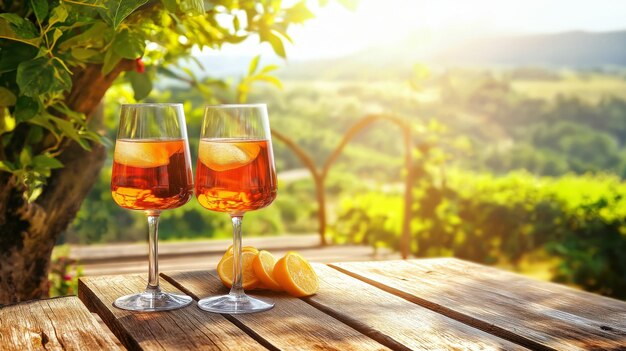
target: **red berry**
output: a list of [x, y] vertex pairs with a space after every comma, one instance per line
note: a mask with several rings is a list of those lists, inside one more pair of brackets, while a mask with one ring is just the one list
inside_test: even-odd
[[145, 64], [142, 60], [141, 57], [140, 57], [135, 60], [135, 71], [138, 73], [144, 73], [145, 71]]

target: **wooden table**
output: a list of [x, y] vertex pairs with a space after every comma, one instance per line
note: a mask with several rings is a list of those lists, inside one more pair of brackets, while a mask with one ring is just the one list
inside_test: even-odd
[[[245, 315], [222, 315], [203, 312], [194, 305], [179, 310], [156, 313], [132, 313], [111, 307], [115, 297], [142, 290], [147, 282], [144, 275], [81, 277], [79, 291], [80, 305], [75, 297], [19, 304], [0, 309], [0, 349], [41, 349], [43, 339], [48, 348], [85, 350], [90, 349], [117, 349], [111, 340], [91, 319], [84, 306], [98, 314], [124, 346], [131, 350], [293, 350], [526, 350], [626, 350], [626, 303], [616, 300], [550, 283], [538, 281], [500, 270], [455, 259], [428, 259], [422, 260], [338, 263], [328, 265], [314, 264], [320, 278], [320, 290], [315, 296], [300, 299], [277, 293], [263, 293], [276, 301], [275, 308], [267, 312]], [[182, 291], [196, 299], [225, 292], [214, 271], [187, 271], [162, 273], [162, 287], [169, 291]], [[52, 305], [68, 300], [72, 306], [54, 309]], [[38, 329], [36, 318], [44, 326]]]

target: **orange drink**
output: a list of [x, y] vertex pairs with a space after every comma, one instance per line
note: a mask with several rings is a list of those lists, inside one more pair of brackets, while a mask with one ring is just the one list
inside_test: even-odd
[[199, 147], [196, 178], [196, 195], [199, 202], [202, 206], [210, 210], [229, 213], [238, 212], [245, 212], [262, 208], [270, 204], [276, 198], [276, 177], [274, 169], [271, 148], [267, 140], [201, 139]]
[[180, 207], [190, 200], [193, 190], [193, 183], [191, 170], [187, 167], [189, 155], [186, 150], [186, 142], [182, 140], [126, 140], [120, 139], [116, 143], [112, 173], [111, 190], [114, 201], [122, 207], [135, 210], [162, 210]]

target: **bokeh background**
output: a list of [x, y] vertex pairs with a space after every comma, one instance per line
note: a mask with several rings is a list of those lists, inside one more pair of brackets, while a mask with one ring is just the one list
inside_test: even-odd
[[[267, 102], [273, 129], [289, 137], [321, 168], [353, 125], [370, 115], [385, 115], [402, 120], [411, 129], [413, 173], [409, 252], [415, 257], [453, 256], [520, 272], [626, 300], [626, 2], [602, 0], [590, 1], [385, 1], [365, 0], [328, 4], [310, 3], [315, 18], [289, 33], [294, 42], [286, 47], [287, 60], [277, 57], [270, 46], [251, 39], [239, 46], [224, 46], [221, 51], [196, 50], [193, 56], [155, 73], [146, 101], [184, 102], [192, 153], [195, 158], [203, 106], [215, 102]], [[330, 169], [325, 182], [328, 240], [334, 244], [354, 243], [400, 251], [406, 171], [402, 128], [383, 119], [362, 130], [353, 138]], [[247, 214], [245, 236], [267, 236], [318, 232], [319, 207], [313, 177], [290, 147], [274, 138], [274, 150], [279, 179], [279, 196], [269, 208]], [[112, 157], [108, 159], [98, 181], [58, 245], [87, 245], [145, 241], [145, 219], [142, 213], [122, 209], [113, 202], [109, 189]], [[229, 217], [203, 209], [194, 199], [184, 207], [162, 213], [160, 241], [173, 241], [231, 237]], [[121, 81], [108, 92], [102, 107], [106, 123], [99, 128], [114, 141], [120, 104], [138, 101], [130, 81]]]

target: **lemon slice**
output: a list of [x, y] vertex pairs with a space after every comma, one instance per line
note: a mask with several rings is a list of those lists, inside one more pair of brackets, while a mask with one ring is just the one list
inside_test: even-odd
[[[256, 276], [252, 267], [252, 263], [256, 255], [256, 253], [249, 251], [244, 251], [242, 254], [242, 285], [244, 289], [252, 289], [259, 283], [259, 279]], [[219, 278], [226, 287], [231, 288], [233, 283], [233, 255], [225, 254], [218, 264], [217, 271]]]
[[238, 168], [248, 164], [255, 160], [259, 153], [260, 147], [258, 143], [252, 142], [217, 142], [203, 141], [200, 143], [198, 156], [201, 162], [208, 167], [216, 171], [224, 171]]
[[254, 258], [252, 266], [256, 276], [260, 281], [263, 287], [271, 290], [278, 291], [282, 291], [281, 287], [274, 278], [274, 269], [276, 262], [276, 258], [269, 252], [264, 250], [260, 250]]
[[161, 166], [168, 165], [170, 161], [170, 154], [167, 143], [159, 142], [133, 142], [121, 140], [117, 140], [115, 148], [114, 157], [115, 162], [132, 167], [147, 168], [157, 167]]
[[[245, 251], [253, 252], [254, 254], [258, 254], [259, 250], [256, 248], [252, 246], [243, 246], [242, 248], [242, 252]], [[234, 246], [235, 245], [231, 244], [226, 251], [224, 255], [224, 256], [229, 255], [233, 255], [234, 247]]]
[[273, 270], [274, 279], [280, 286], [284, 290], [292, 296], [300, 297], [309, 296], [315, 294], [319, 287], [319, 279], [314, 269], [304, 257], [294, 252], [288, 252], [280, 259], [276, 263]]

